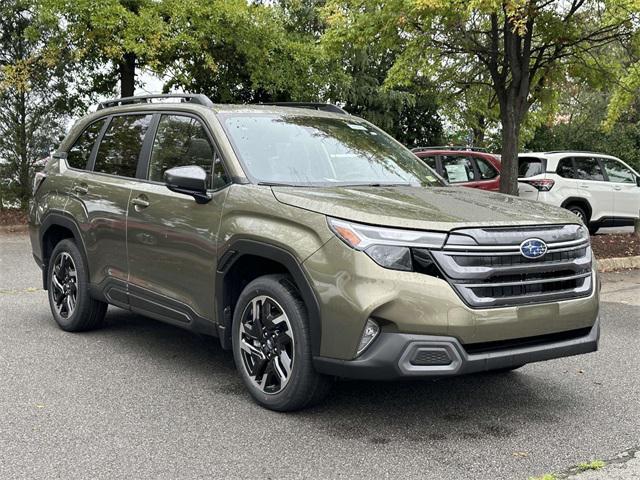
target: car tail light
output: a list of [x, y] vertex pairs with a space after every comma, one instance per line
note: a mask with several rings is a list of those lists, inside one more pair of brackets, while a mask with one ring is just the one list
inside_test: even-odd
[[535, 180], [520, 180], [520, 182], [528, 184], [534, 187], [539, 191], [545, 192], [551, 190], [555, 183], [553, 179], [539, 179]]
[[47, 175], [43, 172], [36, 172], [34, 176], [33, 183], [32, 193], [34, 196], [38, 189], [45, 179]]

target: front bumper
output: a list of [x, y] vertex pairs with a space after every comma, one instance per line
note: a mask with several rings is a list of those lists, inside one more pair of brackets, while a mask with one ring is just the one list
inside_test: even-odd
[[[318, 372], [339, 377], [373, 380], [386, 380], [441, 376], [452, 376], [520, 366], [524, 364], [597, 351], [600, 333], [598, 320], [585, 335], [567, 339], [536, 342], [534, 338], [529, 344], [508, 348], [501, 348], [474, 353], [468, 353], [464, 346], [454, 337], [392, 333], [382, 333], [362, 356], [354, 360], [341, 360], [323, 357], [314, 357], [314, 366]], [[415, 365], [418, 358], [422, 364]]]

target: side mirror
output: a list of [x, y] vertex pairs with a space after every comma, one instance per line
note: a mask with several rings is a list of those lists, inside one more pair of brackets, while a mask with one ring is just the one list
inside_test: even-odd
[[67, 152], [57, 151], [55, 151], [51, 156], [52, 158], [57, 159], [67, 159]]
[[207, 193], [207, 188], [206, 181], [207, 175], [204, 169], [198, 166], [192, 165], [190, 166], [182, 166], [169, 169], [164, 172], [164, 179], [166, 187], [170, 190], [179, 193], [193, 196], [197, 203], [202, 204], [209, 202], [211, 198]]
[[640, 186], [640, 176], [637, 176], [636, 179], [636, 183], [639, 188]]

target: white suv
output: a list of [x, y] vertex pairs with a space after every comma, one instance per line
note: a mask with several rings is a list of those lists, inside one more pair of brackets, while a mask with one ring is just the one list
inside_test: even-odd
[[589, 152], [554, 151], [539, 153], [524, 153], [519, 155], [519, 195], [523, 198], [537, 200], [566, 208], [580, 217], [593, 235], [600, 227], [631, 225], [640, 216], [640, 175], [620, 159], [607, 155]]

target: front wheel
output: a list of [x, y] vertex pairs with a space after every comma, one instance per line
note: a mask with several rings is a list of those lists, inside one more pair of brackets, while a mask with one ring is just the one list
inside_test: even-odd
[[311, 343], [306, 309], [289, 277], [284, 275], [267, 275], [253, 281], [245, 287], [238, 300], [234, 314], [232, 333], [234, 360], [245, 385], [256, 402], [264, 407], [278, 411], [291, 411], [304, 408], [320, 401], [328, 392], [329, 380], [315, 371], [312, 364]]

